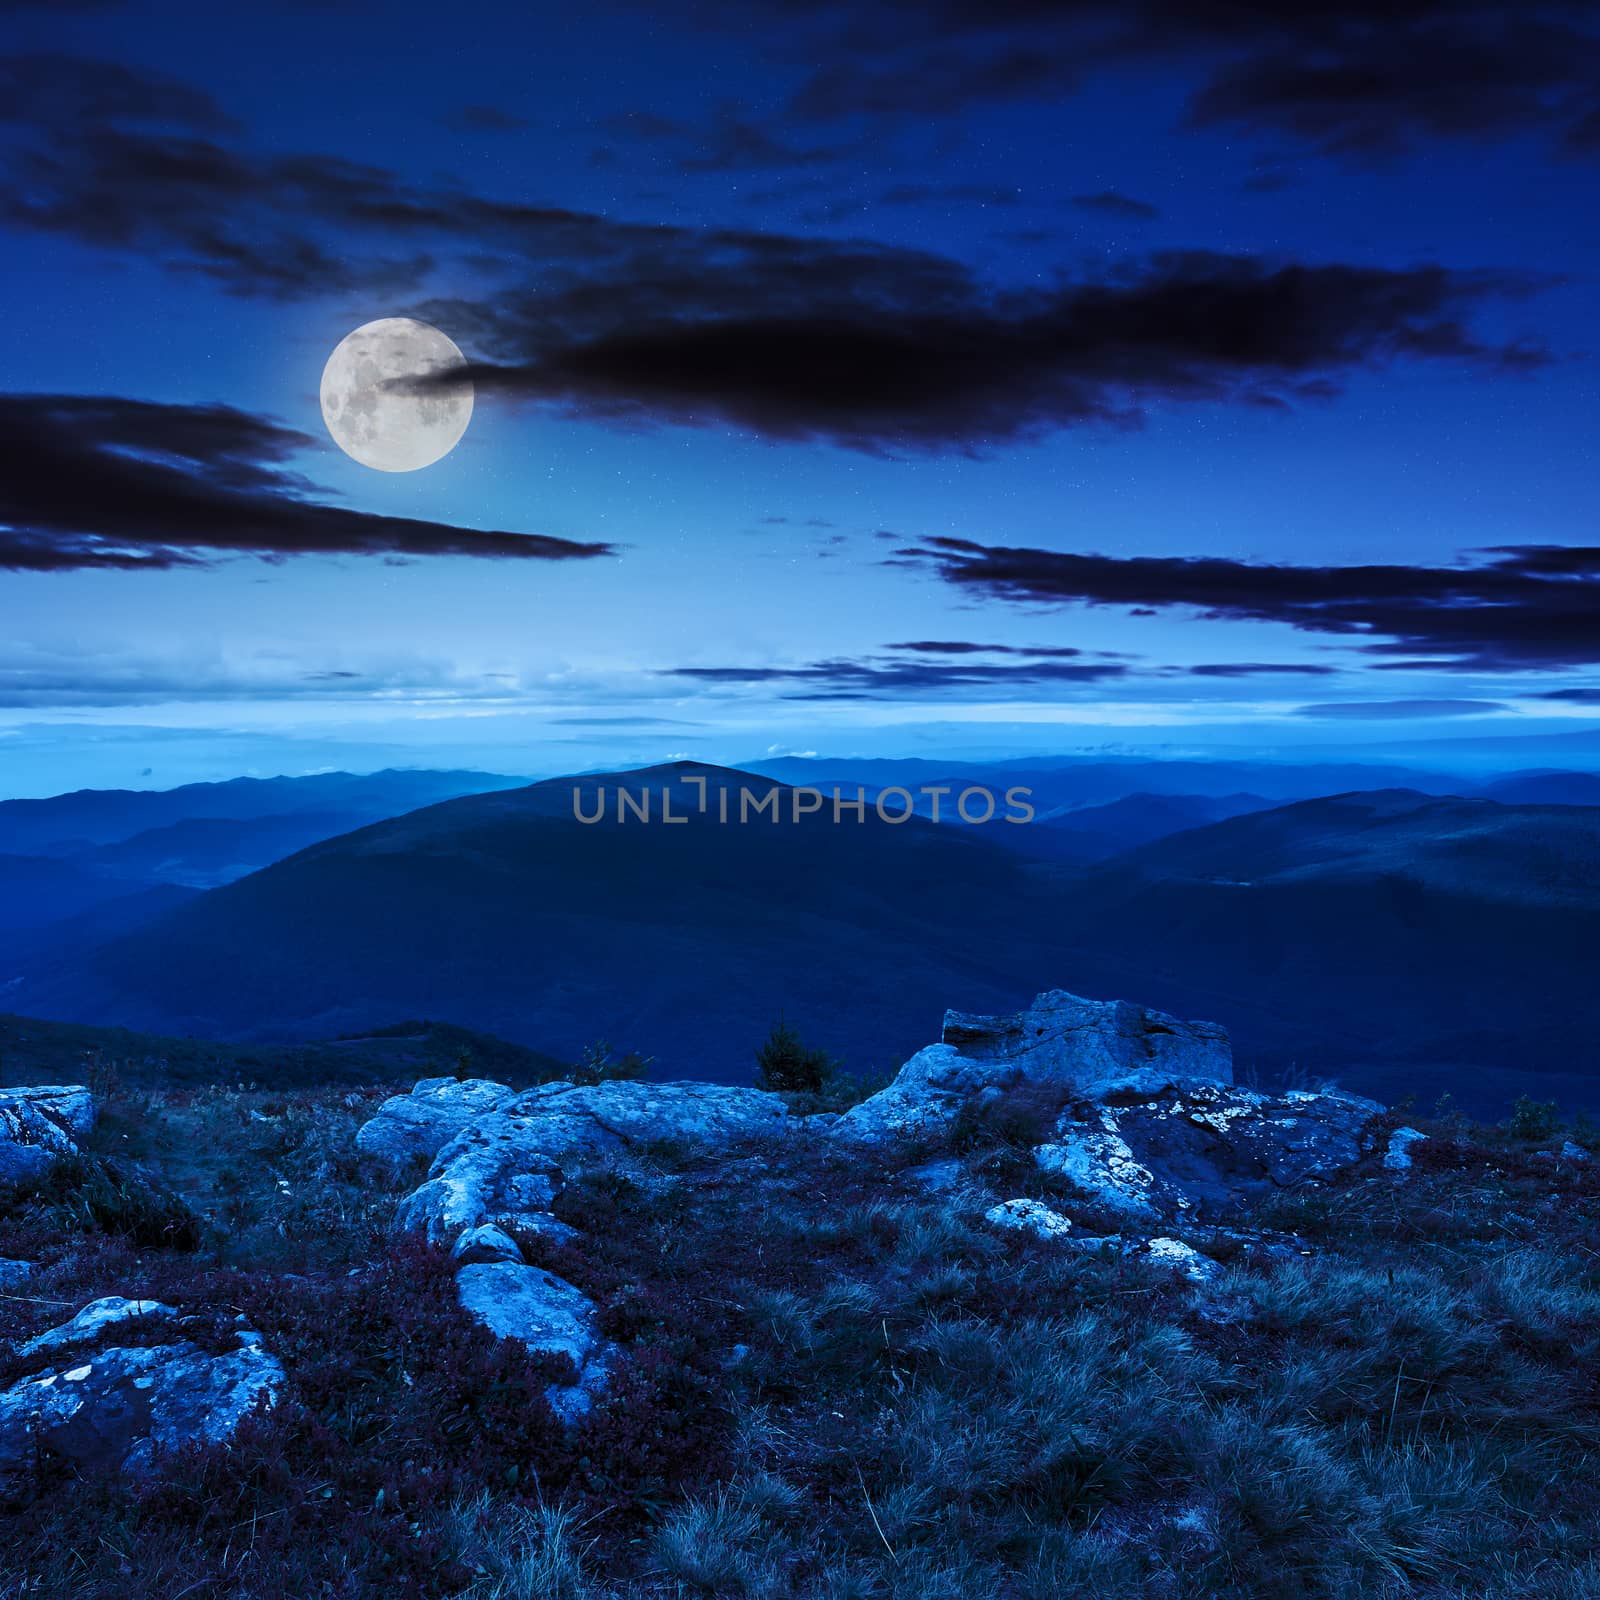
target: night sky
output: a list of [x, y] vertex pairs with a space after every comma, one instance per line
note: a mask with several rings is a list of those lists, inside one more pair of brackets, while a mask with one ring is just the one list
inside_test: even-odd
[[[1453, 0], [944, 1], [720, 4], [0, 3], [0, 793], [419, 763], [541, 774], [680, 756], [1346, 749], [1593, 728], [1600, 713], [1596, 330], [1600, 328], [1600, 23], [1591, 4], [1500, 6]], [[449, 333], [474, 365], [476, 414], [456, 451], [418, 473], [376, 473], [345, 457], [324, 429], [316, 390], [329, 351], [358, 323], [412, 314]]]

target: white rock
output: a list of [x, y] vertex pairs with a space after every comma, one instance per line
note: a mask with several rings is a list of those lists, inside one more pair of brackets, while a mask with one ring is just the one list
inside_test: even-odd
[[136, 1317], [171, 1318], [177, 1314], [175, 1309], [156, 1300], [108, 1296], [89, 1303], [67, 1322], [38, 1335], [21, 1346], [18, 1353], [25, 1356], [95, 1337], [107, 1327]]
[[282, 1365], [262, 1348], [255, 1334], [237, 1350], [217, 1357], [186, 1341], [151, 1347], [115, 1347], [97, 1352], [88, 1362], [64, 1371], [49, 1370], [18, 1382], [0, 1395], [0, 1481], [27, 1474], [42, 1447], [87, 1471], [144, 1471], [155, 1465], [157, 1454], [192, 1443], [225, 1443], [260, 1402], [273, 1403], [286, 1377]]
[[579, 1375], [575, 1384], [552, 1384], [546, 1388], [546, 1398], [562, 1420], [571, 1423], [589, 1411], [593, 1397], [605, 1389], [607, 1351], [595, 1325], [595, 1308], [589, 1298], [561, 1277], [538, 1268], [507, 1261], [465, 1265], [457, 1275], [457, 1294], [464, 1309], [498, 1337], [520, 1341], [533, 1354], [566, 1355]]
[[1418, 1130], [1408, 1127], [1402, 1127], [1394, 1130], [1390, 1135], [1382, 1164], [1386, 1169], [1398, 1171], [1409, 1170], [1414, 1163], [1410, 1150], [1413, 1145], [1424, 1140], [1426, 1136]]
[[1156, 1198], [1162, 1192], [1152, 1172], [1136, 1159], [1130, 1147], [1116, 1132], [1114, 1118], [1106, 1116], [1109, 1127], [1085, 1128], [1069, 1125], [1058, 1128], [1056, 1141], [1035, 1149], [1035, 1162], [1044, 1170], [1061, 1177], [1083, 1193], [1091, 1202], [1135, 1221], [1152, 1221], [1162, 1213]]
[[77, 1137], [85, 1137], [93, 1131], [97, 1120], [97, 1110], [90, 1090], [83, 1085], [0, 1088], [0, 1111], [20, 1105], [29, 1105], [45, 1114]]
[[1563, 1160], [1580, 1163], [1590, 1160], [1590, 1152], [1582, 1146], [1571, 1140], [1565, 1140], [1561, 1149], [1559, 1157]]
[[461, 1080], [443, 1077], [420, 1080], [409, 1094], [394, 1096], [384, 1101], [356, 1134], [356, 1145], [362, 1152], [399, 1166], [412, 1159], [430, 1159], [476, 1117], [515, 1097], [514, 1088], [487, 1080]]
[[947, 1012], [940, 1042], [914, 1054], [887, 1088], [846, 1112], [829, 1132], [842, 1140], [867, 1143], [934, 1138], [949, 1132], [962, 1110], [983, 1092], [1022, 1082], [1056, 1087], [1079, 1098], [1095, 1098], [1113, 1093], [1151, 1094], [1189, 1084], [1229, 1084], [1232, 1079], [1231, 1049], [1225, 1030], [1213, 1023], [1184, 1021], [1127, 1002], [1086, 1000], [1058, 989], [1038, 995], [1028, 1009], [1011, 1016], [980, 1016]]
[[0, 1090], [0, 1183], [29, 1182], [45, 1176], [62, 1157], [77, 1153], [79, 1139], [94, 1130], [95, 1106], [89, 1090], [78, 1086], [46, 1086]]
[[1034, 1199], [1017, 1198], [996, 1205], [985, 1212], [985, 1220], [994, 1226], [1030, 1233], [1042, 1239], [1052, 1240], [1066, 1237], [1072, 1231], [1071, 1220]]
[[1335, 1091], [1293, 1092], [1275, 1097], [1230, 1085], [1191, 1085], [1129, 1103], [1083, 1108], [1081, 1117], [1069, 1112], [1058, 1123], [1054, 1140], [1038, 1148], [1034, 1157], [1045, 1169], [1063, 1176], [1091, 1200], [1139, 1222], [1209, 1213], [1224, 1215], [1270, 1193], [1319, 1178], [1361, 1158], [1365, 1126], [1383, 1109], [1375, 1102]]
[[1203, 1255], [1185, 1242], [1169, 1237], [1156, 1237], [1149, 1240], [1145, 1248], [1146, 1256], [1151, 1262], [1172, 1268], [1193, 1282], [1206, 1282], [1216, 1277], [1221, 1271], [1220, 1264]]
[[782, 1097], [754, 1089], [710, 1084], [620, 1081], [584, 1086], [556, 1083], [537, 1086], [472, 1118], [435, 1156], [428, 1180], [403, 1202], [396, 1217], [399, 1230], [421, 1232], [435, 1242], [449, 1243], [462, 1232], [485, 1222], [520, 1223], [523, 1217], [546, 1211], [563, 1184], [560, 1161], [623, 1150], [659, 1140], [678, 1139], [711, 1146], [787, 1133], [790, 1120]]

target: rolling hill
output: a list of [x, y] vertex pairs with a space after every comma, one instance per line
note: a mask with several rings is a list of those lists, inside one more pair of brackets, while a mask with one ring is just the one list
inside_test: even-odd
[[153, 886], [149, 880], [130, 881], [69, 861], [21, 855], [0, 855], [0, 938], [88, 912], [95, 907]]
[[196, 783], [168, 790], [84, 790], [48, 798], [0, 800], [0, 854], [69, 855], [131, 839], [134, 835], [203, 819], [243, 820], [326, 813], [342, 822], [341, 831], [456, 796], [515, 786], [524, 780], [474, 772], [391, 769], [371, 774], [327, 773], [296, 777], [241, 778], [219, 783]]
[[1327, 1072], [1394, 1096], [1397, 1084], [1461, 1090], [1461, 1065], [1494, 1071], [1507, 1083], [1522, 1073], [1562, 1077], [1565, 1092], [1597, 1101], [1600, 1062], [1592, 1043], [1600, 1008], [1592, 978], [1600, 959], [1600, 809], [1523, 807], [1385, 791], [1333, 797], [1246, 816], [1169, 837], [1091, 869], [1062, 907], [1061, 936], [1081, 948], [1138, 952], [1153, 987], [1177, 980], [1212, 996], [1214, 1014], [1226, 1022], [1248, 1001], [1299, 1019], [1298, 1035], [1247, 1025], [1242, 1036], [1269, 1069]]
[[[329, 841], [178, 908], [138, 935], [29, 969], [8, 995], [16, 1010], [170, 1032], [287, 1039], [353, 1031], [406, 1012], [446, 1017], [569, 1057], [598, 1037], [660, 1057], [663, 1071], [734, 1078], [748, 1076], [754, 1049], [781, 1011], [860, 1068], [885, 1069], [923, 1042], [948, 1003], [1013, 1006], [1041, 985], [1053, 965], [1030, 934], [1047, 912], [1044, 888], [1011, 853], [916, 819], [900, 825], [809, 816], [719, 825], [715, 796], [741, 790], [791, 803], [793, 791], [745, 773], [684, 765], [561, 781], [445, 802]], [[712, 809], [675, 824], [658, 820], [661, 791], [689, 810], [696, 790], [684, 779], [704, 780]], [[624, 784], [636, 798], [649, 791], [658, 806], [651, 824], [615, 819], [615, 794]], [[604, 790], [612, 801], [605, 822], [588, 825], [573, 817], [574, 784], [589, 804]]]

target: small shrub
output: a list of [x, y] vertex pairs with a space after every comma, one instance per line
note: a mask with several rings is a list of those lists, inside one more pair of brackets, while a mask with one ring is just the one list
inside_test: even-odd
[[1539, 1102], [1525, 1093], [1516, 1100], [1507, 1129], [1514, 1139], [1538, 1140], [1550, 1137], [1559, 1126], [1559, 1107], [1557, 1101]]
[[1051, 1140], [1067, 1098], [1063, 1090], [1050, 1085], [1021, 1082], [989, 1097], [972, 1100], [962, 1109], [954, 1128], [953, 1143], [956, 1150], [967, 1151], [996, 1147], [1017, 1151], [1031, 1150]]
[[605, 1040], [598, 1040], [585, 1047], [572, 1071], [572, 1081], [581, 1085], [590, 1086], [606, 1081], [637, 1081], [645, 1078], [654, 1059], [631, 1049], [618, 1058], [613, 1055], [610, 1043]]
[[757, 1087], [780, 1093], [820, 1094], [829, 1080], [837, 1075], [838, 1066], [825, 1050], [805, 1045], [794, 1027], [781, 1017], [774, 1024], [766, 1040], [757, 1051]]

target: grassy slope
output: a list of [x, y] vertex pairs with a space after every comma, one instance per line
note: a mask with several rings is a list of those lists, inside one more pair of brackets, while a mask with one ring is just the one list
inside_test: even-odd
[[[998, 1596], [1444, 1596], [1573, 1600], [1600, 1590], [1600, 1174], [1542, 1161], [1509, 1137], [1438, 1123], [1417, 1171], [1401, 1182], [1371, 1166], [1278, 1202], [1273, 1222], [1298, 1231], [1308, 1254], [1277, 1263], [1242, 1251], [1219, 1288], [1202, 1293], [1148, 1268], [997, 1236], [977, 1218], [982, 1199], [932, 1196], [902, 1172], [789, 1147], [713, 1162], [670, 1148], [591, 1168], [558, 1203], [584, 1237], [545, 1260], [593, 1295], [627, 1357], [610, 1399], [584, 1432], [564, 1436], [538, 1398], [549, 1372], [465, 1324], [437, 1257], [390, 1244], [384, 1228], [399, 1187], [352, 1157], [352, 1136], [376, 1097], [197, 1090], [121, 1096], [95, 1136], [101, 1228], [133, 1228], [134, 1238], [85, 1228], [79, 1190], [63, 1186], [20, 1203], [0, 1228], [0, 1254], [30, 1254], [47, 1265], [17, 1297], [0, 1300], [0, 1333], [35, 1332], [97, 1293], [146, 1292], [227, 1323], [242, 1309], [292, 1371], [287, 1402], [227, 1451], [193, 1455], [156, 1488], [45, 1480], [0, 1532], [0, 1592], [76, 1600], [214, 1593], [246, 1600], [464, 1595], [482, 1599], [721, 1596], [992, 1600]], [[1019, 1149], [980, 1131], [974, 1161], [994, 1194], [1047, 1193]], [[182, 1190], [189, 1206], [144, 1202], [163, 1181]]]

